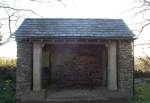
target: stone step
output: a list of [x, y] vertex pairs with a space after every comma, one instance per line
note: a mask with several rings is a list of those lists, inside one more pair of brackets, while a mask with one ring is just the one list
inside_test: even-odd
[[17, 102], [18, 103], [130, 103], [128, 100], [124, 99], [116, 99], [114, 100], [94, 100], [88, 101], [84, 100], [74, 101], [31, 101]]

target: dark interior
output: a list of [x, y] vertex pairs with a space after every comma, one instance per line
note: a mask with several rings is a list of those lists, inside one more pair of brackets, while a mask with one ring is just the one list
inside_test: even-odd
[[64, 45], [58, 44], [60, 45], [45, 45], [45, 48], [44, 46], [43, 51], [48, 51], [49, 55], [49, 62], [48, 60], [49, 65], [48, 67], [44, 66], [46, 67], [43, 66], [43, 71], [42, 75], [43, 87], [48, 87], [65, 88], [93, 88], [101, 86], [106, 86], [107, 68], [106, 70], [107, 64], [107, 50], [105, 46], [106, 45], [72, 45], [68, 44]]

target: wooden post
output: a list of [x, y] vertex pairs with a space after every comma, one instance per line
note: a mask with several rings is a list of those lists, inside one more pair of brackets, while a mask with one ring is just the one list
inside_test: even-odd
[[42, 64], [42, 47], [40, 42], [34, 42], [33, 45], [33, 91], [40, 91], [41, 89], [41, 74], [42, 70], [41, 72]]
[[116, 42], [110, 41], [108, 48], [108, 89], [111, 90], [117, 90], [117, 65], [116, 67], [117, 63], [116, 59], [117, 61], [116, 56]]

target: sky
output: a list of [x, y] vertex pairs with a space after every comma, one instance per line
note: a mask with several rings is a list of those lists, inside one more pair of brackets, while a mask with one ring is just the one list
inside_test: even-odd
[[[13, 31], [15, 31], [19, 25], [20, 25], [24, 18], [38, 18], [42, 16], [42, 18], [104, 18], [123, 19], [132, 31], [136, 34], [136, 32], [135, 32], [137, 29], [138, 31], [141, 26], [142, 25], [138, 23], [142, 21], [141, 16], [135, 17], [134, 16], [135, 11], [130, 9], [138, 5], [137, 4], [135, 1], [136, 0], [62, 0], [62, 2], [61, 2], [57, 0], [40, 0], [37, 2], [32, 2], [35, 0], [29, 1], [31, 0], [16, 0], [16, 5], [14, 5], [18, 8], [22, 8], [31, 9], [33, 10], [41, 16], [39, 16], [31, 14], [29, 14], [25, 16], [19, 21], [17, 22], [17, 26], [13, 28]], [[16, 52], [17, 54], [16, 46], [17, 48], [15, 41], [11, 41], [5, 45], [0, 46], [0, 57], [16, 57]], [[139, 39], [135, 41], [135, 44], [139, 44], [150, 40], [150, 35], [147, 33], [150, 32], [150, 27], [147, 27], [144, 31], [139, 37]], [[143, 49], [146, 53], [150, 52], [150, 50], [146, 48], [148, 48], [148, 46], [136, 46], [135, 49], [135, 55], [138, 56], [142, 55], [142, 54]], [[13, 6], [15, 0], [8, 0], [9, 5]], [[5, 13], [3, 10], [3, 15], [5, 15]], [[40, 2], [43, 1], [45, 2]]]

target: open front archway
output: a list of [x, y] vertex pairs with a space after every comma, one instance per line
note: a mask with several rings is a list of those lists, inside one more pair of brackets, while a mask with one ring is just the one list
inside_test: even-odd
[[43, 64], [42, 72], [43, 70], [42, 75], [43, 87], [53, 86], [61, 88], [89, 88], [102, 87], [106, 87], [107, 83], [107, 58], [108, 58], [107, 54], [108, 54], [107, 50], [108, 50], [106, 46], [104, 44], [90, 45], [89, 44], [83, 45], [79, 44], [75, 44], [69, 45], [71, 44], [66, 45], [58, 44], [56, 45], [45, 45], [45, 47], [43, 49], [43, 60], [42, 64]]

